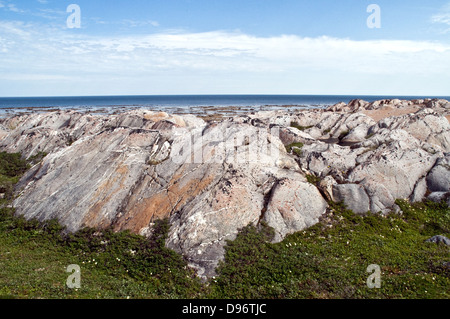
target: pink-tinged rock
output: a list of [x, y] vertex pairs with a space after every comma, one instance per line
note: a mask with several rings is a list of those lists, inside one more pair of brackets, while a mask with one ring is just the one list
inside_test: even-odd
[[275, 184], [270, 197], [266, 212], [264, 214], [264, 219], [269, 225], [275, 229], [275, 235], [274, 242], [279, 242], [283, 240], [286, 235], [302, 230], [316, 224], [321, 216], [325, 213], [328, 206], [326, 202], [316, 187], [309, 183], [288, 179], [284, 179], [279, 181]]

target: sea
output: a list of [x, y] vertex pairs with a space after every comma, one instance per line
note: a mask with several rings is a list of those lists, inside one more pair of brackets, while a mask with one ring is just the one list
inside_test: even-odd
[[369, 102], [378, 100], [395, 98], [408, 100], [413, 99], [438, 98], [450, 100], [450, 96], [390, 96], [360, 95], [140, 95], [138, 96], [75, 96], [53, 97], [0, 97], [0, 115], [4, 116], [13, 113], [38, 112], [71, 109], [100, 113], [112, 113], [130, 109], [143, 108], [156, 111], [164, 111], [170, 113], [212, 113], [231, 108], [235, 112], [259, 111], [263, 110], [286, 109], [292, 110], [299, 109], [325, 108], [340, 102], [347, 103], [354, 99], [362, 99]]

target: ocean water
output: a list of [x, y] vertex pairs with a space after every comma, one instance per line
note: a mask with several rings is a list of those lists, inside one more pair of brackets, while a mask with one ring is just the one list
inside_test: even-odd
[[233, 106], [235, 111], [262, 110], [267, 110], [287, 107], [291, 109], [300, 108], [323, 108], [341, 102], [348, 102], [354, 99], [362, 99], [370, 102], [383, 99], [391, 99], [395, 98], [404, 99], [439, 98], [450, 99], [450, 97], [424, 96], [371, 96], [339, 95], [151, 95], [149, 96], [85, 96], [63, 97], [10, 97], [0, 98], [0, 113], [28, 112], [57, 109], [79, 109], [77, 110], [112, 112], [125, 109], [138, 108], [183, 113], [203, 111], [210, 112], [218, 111], [218, 109]]

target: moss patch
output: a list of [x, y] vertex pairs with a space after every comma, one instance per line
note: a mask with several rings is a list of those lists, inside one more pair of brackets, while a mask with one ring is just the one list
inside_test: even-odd
[[291, 144], [286, 146], [286, 150], [289, 154], [290, 153], [294, 154], [300, 157], [302, 154], [302, 149], [304, 145], [303, 143], [293, 143]]

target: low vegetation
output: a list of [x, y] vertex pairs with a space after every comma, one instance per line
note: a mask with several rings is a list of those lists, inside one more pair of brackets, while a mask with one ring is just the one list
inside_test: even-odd
[[316, 186], [320, 184], [321, 178], [315, 175], [311, 174], [307, 174], [306, 177], [307, 181], [312, 184]]
[[[443, 244], [430, 243], [425, 240], [435, 235], [450, 236], [450, 210], [447, 205], [428, 202], [411, 204], [403, 200], [396, 201], [403, 213], [384, 216], [372, 214], [364, 217], [355, 214], [342, 204], [330, 203], [330, 212], [316, 226], [288, 236], [282, 243], [272, 243], [273, 229], [263, 223], [257, 227], [250, 225], [242, 229], [235, 240], [227, 242], [225, 257], [217, 269], [218, 275], [207, 282], [201, 282], [180, 255], [164, 246], [170, 224], [167, 219], [156, 222], [152, 235], [149, 239], [126, 232], [117, 233], [110, 229], [102, 230], [84, 229], [74, 234], [67, 233], [55, 220], [42, 223], [15, 216], [7, 198], [1, 200], [0, 221], [0, 296], [4, 298], [99, 298], [103, 299], [116, 298], [263, 298], [433, 298], [448, 299], [450, 295], [450, 247]], [[0, 177], [17, 178], [25, 171], [21, 157], [2, 155]], [[81, 289], [67, 288], [67, 267], [75, 263], [81, 267]], [[381, 269], [381, 288], [369, 289], [367, 266], [377, 264]]]
[[[228, 243], [225, 260], [219, 268], [220, 275], [217, 279], [217, 284], [213, 286], [214, 296], [229, 298], [403, 298], [450, 298], [450, 248], [442, 244], [427, 243], [425, 240], [436, 234], [450, 234], [450, 212], [448, 206], [429, 202], [411, 205], [405, 201], [398, 201], [398, 205], [402, 208], [403, 215], [393, 214], [383, 217], [379, 215], [358, 216], [341, 204], [331, 203], [333, 209], [326, 219], [315, 226], [287, 237], [283, 242], [275, 244], [270, 243], [270, 234], [250, 225], [242, 231], [235, 241]], [[379, 265], [381, 269], [381, 289], [368, 289], [367, 280], [370, 275], [367, 271], [368, 266], [373, 264]]]
[[290, 127], [296, 128], [300, 130], [300, 131], [304, 131], [310, 129], [315, 126], [303, 126], [299, 124], [296, 122], [291, 122]]
[[289, 154], [290, 153], [294, 154], [300, 157], [302, 154], [302, 149], [304, 145], [303, 143], [293, 143], [291, 144], [286, 146], [286, 150]]

